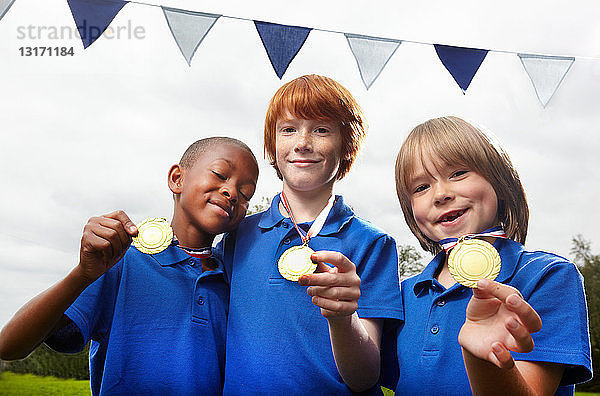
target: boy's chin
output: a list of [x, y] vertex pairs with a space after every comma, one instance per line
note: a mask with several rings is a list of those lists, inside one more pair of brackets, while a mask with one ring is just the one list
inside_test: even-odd
[[210, 234], [215, 235], [216, 235], [231, 231], [235, 229], [236, 229], [239, 224], [239, 221], [234, 224], [227, 223], [225, 224], [220, 224], [217, 222], [213, 223], [215, 224], [210, 224], [205, 226], [204, 231]]

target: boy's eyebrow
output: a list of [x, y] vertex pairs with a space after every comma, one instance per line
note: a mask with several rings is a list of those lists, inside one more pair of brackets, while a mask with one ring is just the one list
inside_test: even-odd
[[[215, 161], [220, 160], [221, 160], [227, 163], [231, 168], [235, 168], [235, 166], [233, 162], [226, 158], [222, 157], [215, 159]], [[257, 183], [253, 180], [251, 180], [251, 182], [255, 187]]]

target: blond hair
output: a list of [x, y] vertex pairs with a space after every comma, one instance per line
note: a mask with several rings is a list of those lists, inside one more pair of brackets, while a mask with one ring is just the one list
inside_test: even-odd
[[445, 165], [463, 165], [483, 176], [492, 186], [498, 199], [498, 208], [497, 217], [508, 238], [524, 244], [527, 233], [529, 212], [526, 197], [517, 172], [514, 168], [507, 154], [479, 129], [458, 117], [448, 116], [429, 120], [415, 127], [406, 138], [397, 156], [395, 170], [396, 190], [407, 224], [424, 249], [436, 255], [441, 249], [439, 243], [430, 239], [422, 233], [415, 221], [411, 205], [411, 192], [409, 188], [409, 182], [414, 173], [417, 161], [422, 161], [426, 155], [439, 159]]

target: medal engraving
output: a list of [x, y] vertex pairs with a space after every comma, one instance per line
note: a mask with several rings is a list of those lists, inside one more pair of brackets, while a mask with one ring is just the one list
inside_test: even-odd
[[138, 230], [138, 236], [133, 238], [132, 244], [141, 252], [148, 254], [154, 254], [159, 253], [166, 249], [171, 243], [173, 239], [173, 231], [167, 220], [163, 218], [148, 218], [137, 226]]
[[278, 261], [278, 270], [285, 279], [296, 282], [303, 275], [313, 273], [318, 265], [311, 260], [311, 256], [314, 250], [307, 246], [303, 245], [301, 246], [295, 246], [288, 249], [282, 254]]
[[448, 258], [448, 266], [450, 273], [456, 281], [463, 285], [472, 288], [476, 288], [478, 279], [487, 279], [494, 280], [500, 272], [501, 266], [501, 259], [496, 249], [489, 243], [480, 239], [466, 239], [459, 242], [451, 251]]

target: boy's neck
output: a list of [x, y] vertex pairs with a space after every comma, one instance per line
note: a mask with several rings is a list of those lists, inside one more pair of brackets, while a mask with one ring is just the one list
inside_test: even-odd
[[174, 214], [171, 224], [174, 233], [180, 245], [190, 248], [197, 248], [210, 247], [216, 235], [209, 234], [195, 226], [185, 221], [181, 217]]
[[[333, 192], [333, 183], [330, 184], [321, 189], [309, 191], [299, 191], [289, 188], [284, 182], [283, 192], [292, 211], [295, 219], [297, 223], [301, 223], [314, 221], [326, 205]], [[289, 217], [289, 216], [281, 200], [279, 206], [280, 213], [285, 217]]]

